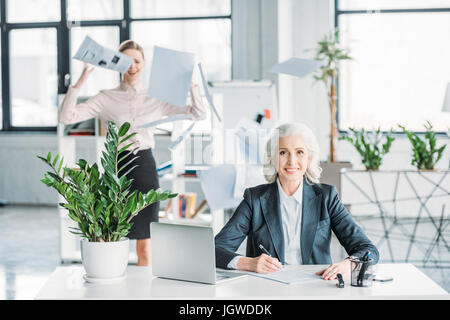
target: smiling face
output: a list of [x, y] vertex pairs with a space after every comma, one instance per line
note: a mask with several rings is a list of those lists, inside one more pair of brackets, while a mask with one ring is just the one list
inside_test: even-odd
[[298, 184], [300, 183], [304, 175], [311, 160], [311, 156], [303, 139], [298, 135], [287, 136], [279, 138], [278, 161], [278, 176], [281, 183]]
[[123, 53], [131, 58], [133, 62], [129, 69], [128, 69], [126, 73], [124, 73], [123, 78], [124, 82], [129, 83], [127, 84], [133, 85], [137, 84], [140, 80], [140, 78], [141, 72], [145, 65], [145, 61], [143, 56], [141, 52], [139, 50], [135, 49], [127, 49], [122, 52]]

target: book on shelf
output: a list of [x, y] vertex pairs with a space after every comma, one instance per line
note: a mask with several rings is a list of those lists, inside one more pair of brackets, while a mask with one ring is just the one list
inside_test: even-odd
[[181, 173], [177, 176], [182, 177], [190, 177], [194, 178], [198, 176], [197, 175], [196, 173]]
[[69, 130], [68, 133], [69, 136], [92, 136], [96, 133], [94, 133], [94, 129], [88, 128], [73, 128]]
[[183, 193], [185, 194], [180, 194], [179, 197], [178, 210], [179, 218], [192, 218], [194, 215], [196, 208], [196, 193]]
[[178, 176], [181, 177], [197, 177], [197, 172], [200, 170], [204, 170], [210, 167], [206, 166], [201, 166], [203, 165], [195, 166], [191, 165], [186, 167], [184, 171], [184, 172], [179, 174]]
[[159, 178], [163, 177], [166, 174], [172, 172], [172, 163], [171, 161], [167, 161], [158, 166], [157, 169], [156, 168]]
[[204, 199], [203, 199], [200, 204], [195, 210], [192, 216], [190, 217], [193, 218], [198, 214], [204, 212], [207, 207], [207, 201]]

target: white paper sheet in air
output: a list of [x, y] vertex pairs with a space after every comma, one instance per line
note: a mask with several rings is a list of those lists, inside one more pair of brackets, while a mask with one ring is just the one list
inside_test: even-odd
[[210, 106], [210, 107], [216, 116], [220, 123], [222, 121], [215, 107], [211, 96], [209, 92], [207, 83], [206, 78], [203, 72], [203, 70], [200, 63], [198, 65], [201, 76], [203, 86], [205, 93], [205, 95]]
[[193, 121], [188, 128], [184, 131], [182, 133], [169, 147], [168, 149], [172, 151], [181, 143], [190, 132], [193, 128], [194, 124], [195, 126], [196, 121]]
[[267, 71], [273, 73], [278, 73], [291, 75], [299, 77], [303, 77], [319, 69], [322, 64], [322, 62], [313, 59], [309, 59], [297, 58], [293, 57], [283, 62], [273, 66]]
[[207, 170], [200, 170], [196, 172], [200, 180], [203, 193], [211, 210], [228, 209], [236, 208], [242, 200], [242, 197], [236, 198], [233, 195], [236, 173], [235, 165], [231, 164], [223, 164]]
[[150, 97], [155, 98], [173, 105], [178, 106], [185, 107], [187, 98], [191, 83], [194, 65], [194, 54], [155, 46], [154, 51], [150, 77], [149, 86], [146, 94]]
[[258, 277], [287, 284], [293, 284], [304, 283], [316, 280], [321, 280], [321, 277], [311, 272], [300, 271], [296, 266], [291, 266], [287, 265], [282, 267], [282, 269], [273, 273], [267, 274], [256, 273], [252, 272], [248, 272], [249, 275]]
[[92, 39], [88, 36], [86, 36], [73, 58], [93, 65], [105, 68], [124, 73], [128, 70], [132, 63], [132, 59], [126, 55], [120, 52], [111, 50], [103, 47], [97, 43]]

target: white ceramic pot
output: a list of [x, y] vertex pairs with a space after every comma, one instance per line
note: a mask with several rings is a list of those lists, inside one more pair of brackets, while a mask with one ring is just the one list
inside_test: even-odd
[[86, 238], [81, 238], [81, 252], [82, 262], [88, 278], [101, 279], [106, 279], [119, 278], [124, 276], [128, 264], [129, 254], [129, 238], [123, 238], [119, 241], [113, 242], [89, 242]]

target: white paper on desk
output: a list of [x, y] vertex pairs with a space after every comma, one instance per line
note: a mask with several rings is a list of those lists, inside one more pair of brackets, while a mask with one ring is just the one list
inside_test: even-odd
[[158, 120], [139, 126], [138, 128], [147, 128], [157, 126], [157, 125], [169, 122], [171, 122], [183, 120], [191, 120], [193, 119], [193, 115], [191, 114], [176, 114], [178, 115], [171, 116]]
[[293, 57], [283, 62], [273, 66], [267, 71], [273, 73], [278, 73], [291, 75], [299, 77], [303, 77], [317, 70], [322, 64], [322, 62], [313, 59], [309, 59], [297, 58]]
[[233, 192], [236, 174], [236, 167], [232, 164], [224, 164], [212, 168], [208, 170], [198, 170], [197, 175], [201, 183], [201, 186], [207, 202], [211, 210], [226, 209], [233, 209], [237, 207], [242, 200], [242, 196], [238, 198], [233, 196]]
[[194, 122], [192, 122], [188, 128], [184, 131], [183, 132], [169, 147], [168, 149], [172, 151], [184, 140], [187, 135], [188, 134], [189, 134], [196, 122], [195, 120]]
[[111, 50], [103, 47], [97, 43], [92, 39], [88, 36], [86, 36], [73, 58], [93, 65], [105, 68], [124, 73], [128, 70], [132, 63], [132, 59], [126, 55], [120, 52]]
[[316, 280], [320, 280], [321, 277], [311, 272], [307, 272], [298, 270], [297, 266], [291, 265], [293, 266], [286, 265], [280, 270], [273, 273], [267, 274], [256, 273], [252, 272], [248, 272], [248, 274], [254, 276], [263, 278], [287, 284], [293, 284], [304, 283]]
[[210, 107], [216, 116], [220, 123], [222, 121], [213, 103], [213, 101], [208, 89], [208, 85], [204, 74], [200, 62], [198, 65], [201, 76], [203, 86], [206, 98], [210, 106]]
[[148, 90], [146, 95], [168, 103], [177, 106], [185, 107], [188, 94], [191, 84], [194, 65], [194, 53], [183, 52], [155, 46], [154, 51]]

